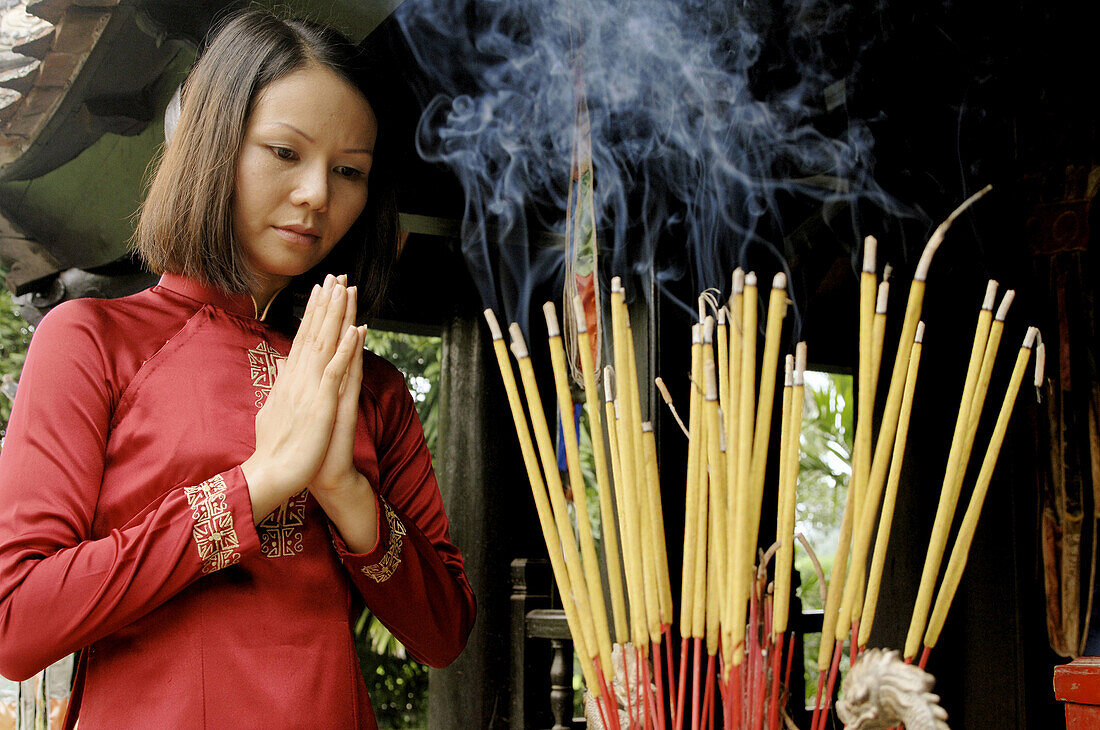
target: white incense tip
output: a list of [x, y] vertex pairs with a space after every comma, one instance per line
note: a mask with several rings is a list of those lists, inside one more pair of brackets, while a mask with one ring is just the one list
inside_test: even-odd
[[757, 287], [757, 277], [755, 272], [748, 272], [745, 276], [744, 283], [745, 287]]
[[992, 311], [995, 302], [996, 294], [999, 285], [996, 280], [990, 279], [987, 284], [987, 286], [984, 301], [983, 299], [982, 309]]
[[773, 278], [772, 288], [774, 289], [785, 290], [787, 286], [787, 275], [783, 272], [778, 272]]
[[869, 235], [865, 237], [864, 246], [863, 266], [862, 271], [868, 273], [875, 273], [876, 269], [877, 243], [877, 239], [873, 236]]
[[717, 325], [721, 327], [726, 326], [727, 322], [727, 311], [725, 307], [718, 307], [717, 314]]
[[732, 277], [732, 291], [734, 295], [741, 294], [743, 291], [745, 283], [745, 272], [739, 267], [734, 270]]
[[663, 400], [668, 404], [672, 405], [672, 400], [671, 395], [666, 386], [662, 378], [658, 376], [654, 381], [657, 388]]
[[611, 279], [611, 291], [614, 292], [622, 291], [623, 290], [621, 277], [616, 276]]
[[483, 313], [488, 325], [493, 340], [503, 340], [503, 334], [498, 321], [492, 309], [486, 308]]
[[703, 321], [703, 341], [705, 344], [709, 344], [713, 343], [715, 324], [714, 317], [707, 315]]
[[1046, 358], [1045, 351], [1045, 345], [1041, 339], [1041, 333], [1037, 337], [1039, 341], [1036, 347], [1036, 355], [1034, 379], [1034, 386], [1038, 388], [1042, 387], [1045, 377], [1045, 362]]
[[887, 263], [884, 267], [883, 274], [883, 281], [887, 281], [892, 277], [893, 268], [891, 264]]
[[1034, 327], [1029, 327], [1026, 333], [1022, 346], [1024, 348], [1031, 348], [1033, 345], [1038, 334], [1038, 328]]
[[654, 429], [652, 422], [646, 421], [641, 423], [641, 429], [643, 433], [652, 433]]
[[697, 323], [692, 325], [692, 344], [694, 345], [702, 343], [702, 325]]
[[1007, 316], [1008, 311], [1012, 304], [1015, 296], [1015, 291], [1010, 289], [1006, 291], [994, 319], [1003, 322]]
[[922, 343], [924, 335], [925, 329], [925, 324], [923, 321], [919, 321], [917, 326], [916, 331], [914, 338], [914, 343]]
[[549, 337], [560, 337], [561, 333], [557, 316], [555, 305], [551, 302], [546, 302], [543, 307], [544, 316], [546, 320], [548, 333]]
[[700, 324], [704, 322], [706, 315], [707, 300], [705, 292], [697, 297], [697, 306], [698, 320]]
[[718, 400], [717, 382], [714, 363], [713, 359], [709, 358], [704, 362], [704, 372], [706, 388], [706, 401], [714, 401]]
[[957, 207], [934, 231], [923, 251], [914, 275], [914, 281], [925, 281], [930, 267], [932, 258], [940, 245], [943, 241], [947, 231], [958, 217], [974, 203], [983, 197], [992, 190], [992, 185], [988, 185], [970, 197]]
[[875, 312], [877, 314], [884, 314], [887, 312], [887, 308], [889, 292], [889, 282], [885, 279], [878, 285], [878, 291]]
[[795, 365], [796, 373], [804, 373], [808, 366], [808, 359], [807, 344], [804, 340], [797, 343], [795, 351]]
[[784, 387], [791, 387], [793, 384], [795, 361], [795, 357], [789, 354], [784, 357], [785, 360]]
[[582, 297], [578, 294], [573, 297], [573, 306], [577, 332], [580, 333], [587, 333], [587, 319]]
[[521, 330], [518, 323], [512, 322], [509, 327], [509, 332], [512, 338], [511, 349], [517, 359], [522, 359], [528, 357], [529, 353]]
[[605, 390], [604, 397], [606, 402], [610, 402], [614, 400], [612, 383], [614, 372], [612, 366], [608, 365], [603, 369], [604, 389]]

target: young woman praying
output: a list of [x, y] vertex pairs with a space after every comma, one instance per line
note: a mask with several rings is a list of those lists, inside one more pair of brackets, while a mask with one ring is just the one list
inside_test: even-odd
[[386, 149], [393, 144], [370, 93], [360, 49], [329, 29], [253, 10], [233, 17], [216, 33], [184, 84], [180, 115], [143, 205], [135, 238], [137, 251], [161, 279], [152, 289], [119, 300], [71, 300], [51, 310], [34, 333], [0, 458], [0, 674], [21, 681], [75, 650], [80, 654], [68, 721], [86, 729], [117, 727], [216, 728], [375, 728], [375, 720], [358, 664], [351, 623], [363, 601], [419, 661], [443, 667], [462, 651], [474, 619], [475, 602], [454, 545], [419, 421], [401, 373], [366, 351], [360, 319], [377, 311], [397, 253], [396, 215]]

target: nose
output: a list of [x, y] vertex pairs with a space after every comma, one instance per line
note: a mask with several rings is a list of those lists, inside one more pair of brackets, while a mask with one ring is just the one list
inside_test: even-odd
[[329, 196], [329, 183], [327, 170], [319, 166], [303, 166], [295, 180], [295, 184], [291, 193], [291, 202], [296, 206], [304, 206], [319, 212], [324, 212], [327, 208]]

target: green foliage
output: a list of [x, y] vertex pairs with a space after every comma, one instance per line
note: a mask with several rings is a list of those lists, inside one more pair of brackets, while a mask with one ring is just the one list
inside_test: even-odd
[[[797, 529], [804, 533], [819, 558], [826, 580], [831, 576], [851, 471], [851, 459], [854, 431], [854, 411], [853, 380], [852, 376], [807, 371], [801, 440], [801, 450], [796, 515]], [[795, 564], [801, 579], [800, 597], [804, 610], [823, 610], [817, 574], [808, 556], [798, 551]], [[817, 665], [821, 636], [816, 633], [804, 636], [804, 670], [806, 682], [806, 705], [813, 704], [818, 675]], [[841, 664], [842, 670], [847, 666], [848, 650], [845, 646]]]
[[424, 428], [425, 437], [430, 451], [434, 452], [437, 440], [439, 417], [437, 408], [441, 370], [441, 338], [372, 329], [366, 333], [366, 348], [394, 364], [403, 374]]
[[[6, 287], [0, 287], [0, 438], [3, 434], [9, 418], [17, 384], [34, 328], [20, 316], [18, 306], [13, 301], [10, 293]], [[7, 273], [0, 270], [0, 275]]]
[[408, 658], [404, 648], [369, 611], [365, 611], [355, 626], [356, 646], [364, 679], [371, 696], [378, 725], [383, 730], [427, 727], [428, 667]]
[[[423, 728], [427, 723], [428, 668], [408, 657], [405, 648], [368, 609], [364, 609], [354, 628], [357, 650], [364, 679], [370, 693], [379, 727], [383, 729]], [[365, 341], [368, 349], [393, 363], [403, 374], [424, 428], [427, 445], [433, 452], [437, 442], [439, 418], [438, 410], [442, 347], [440, 337], [422, 336], [380, 330], [369, 330]]]

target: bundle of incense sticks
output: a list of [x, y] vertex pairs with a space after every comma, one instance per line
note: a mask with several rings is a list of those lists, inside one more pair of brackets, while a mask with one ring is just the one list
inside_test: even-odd
[[[730, 300], [709, 317], [703, 296], [691, 340], [690, 398], [685, 426], [660, 378], [655, 383], [688, 438], [679, 627], [682, 641], [677, 665], [672, 645], [673, 608], [653, 426], [642, 421], [641, 398], [630, 319], [621, 279], [610, 282], [611, 363], [602, 374], [604, 401], [601, 405], [584, 316], [575, 316], [602, 531], [603, 571], [589, 520], [562, 335], [553, 303], [544, 308], [561, 432], [575, 507], [573, 524], [528, 349], [517, 324], [508, 328], [523, 390], [522, 398], [495, 314], [485, 311], [552, 566], [587, 687], [596, 700], [603, 728], [713, 728], [720, 718], [727, 729], [791, 726], [784, 710], [792, 665], [793, 636], [788, 630], [806, 348], [802, 342], [784, 359], [779, 427], [775, 544], [759, 553], [765, 482], [787, 302], [787, 276], [775, 275], [767, 300], [763, 348], [758, 355], [758, 276], [734, 271]], [[866, 239], [859, 302], [858, 413], [849, 493], [825, 604], [817, 695], [811, 730], [825, 727], [846, 636], [851, 633], [853, 659], [865, 647], [873, 625], [901, 472], [924, 338], [920, 313], [931, 259], [951, 224], [985, 189], [962, 204], [931, 236], [915, 272], [877, 435], [872, 424], [886, 329], [889, 265], [878, 281], [875, 238]], [[923, 639], [922, 665], [935, 644], [962, 573], [1012, 409], [1037, 333], [1031, 328], [1020, 350], [939, 594], [933, 594], [1013, 293], [1007, 292], [994, 317], [997, 284], [990, 281], [980, 313], [933, 532], [905, 654], [912, 661]], [[612, 679], [626, 691], [619, 697], [611, 692]], [[774, 555], [773, 582], [766, 579]]]

